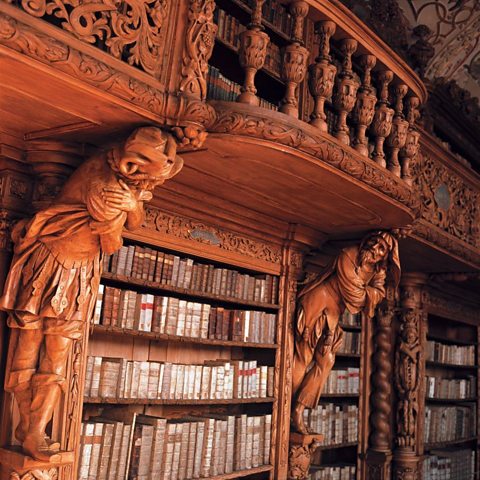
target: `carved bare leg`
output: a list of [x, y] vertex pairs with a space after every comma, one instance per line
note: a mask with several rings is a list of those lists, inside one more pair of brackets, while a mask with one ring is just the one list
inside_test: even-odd
[[13, 392], [19, 408], [20, 419], [17, 427], [15, 431], [15, 436], [19, 442], [23, 442], [28, 431], [29, 427], [32, 392], [31, 379], [37, 368], [39, 350], [43, 339], [43, 332], [39, 329], [20, 329], [16, 328], [11, 331], [13, 336], [11, 345], [15, 346], [14, 350], [16, 353], [13, 357], [10, 371], [6, 380], [6, 386], [7, 390]]
[[65, 379], [65, 367], [72, 340], [58, 335], [45, 335], [45, 346], [39, 366], [38, 372], [33, 379], [33, 397], [31, 409], [29, 431], [23, 443], [24, 450], [35, 459], [43, 461], [57, 461], [59, 457], [49, 450], [47, 443], [45, 441], [45, 430], [53, 415], [54, 410], [61, 393], [61, 385]]

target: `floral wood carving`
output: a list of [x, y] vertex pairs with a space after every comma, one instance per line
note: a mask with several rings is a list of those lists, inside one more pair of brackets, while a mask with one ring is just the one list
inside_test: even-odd
[[475, 247], [480, 247], [480, 194], [470, 187], [459, 177], [424, 152], [412, 162], [413, 182], [420, 192], [422, 203], [421, 215], [423, 219], [447, 232], [461, 240]]
[[101, 2], [93, 0], [21, 0], [21, 6], [26, 12], [35, 17], [43, 17], [52, 23], [57, 24], [59, 18], [61, 27], [81, 40], [101, 48], [104, 44], [107, 51], [115, 57], [126, 61], [131, 65], [139, 66], [149, 74], [155, 75], [161, 62], [162, 50], [161, 28], [167, 15], [169, 2], [165, 0], [106, 0]]
[[[216, 246], [223, 250], [230, 251], [269, 262], [277, 264], [281, 262], [281, 249], [249, 238], [231, 233], [210, 225], [190, 219], [169, 214], [152, 207], [147, 207], [146, 210], [144, 227], [156, 231], [181, 238], [194, 240]], [[204, 231], [204, 235], [197, 234]]]
[[338, 145], [321, 134], [314, 134], [309, 125], [304, 129], [293, 119], [289, 122], [273, 120], [259, 115], [241, 111], [241, 104], [228, 105], [218, 102], [212, 102], [217, 112], [217, 117], [213, 125], [208, 130], [212, 132], [241, 135], [268, 140], [295, 148], [312, 155], [374, 188], [379, 190], [410, 208], [415, 212], [419, 206], [419, 200], [416, 192], [408, 187], [404, 182], [360, 155], [356, 155]]
[[461, 321], [468, 321], [469, 323], [476, 324], [480, 321], [480, 314], [478, 309], [459, 303], [458, 299], [454, 300], [441, 295], [437, 292], [423, 290], [422, 295], [422, 303], [427, 311], [433, 313]]
[[33, 470], [21, 475], [16, 472], [12, 472], [10, 475], [10, 480], [58, 480], [58, 472], [57, 468], [52, 468], [48, 470], [38, 470], [40, 469]]
[[213, 49], [217, 27], [213, 22], [213, 14], [215, 7], [215, 0], [190, 0], [188, 15], [188, 23], [185, 42], [185, 48], [183, 56], [182, 79], [180, 86], [180, 90], [188, 94], [201, 99], [205, 99], [207, 90], [206, 77], [208, 69], [208, 60], [210, 59]]

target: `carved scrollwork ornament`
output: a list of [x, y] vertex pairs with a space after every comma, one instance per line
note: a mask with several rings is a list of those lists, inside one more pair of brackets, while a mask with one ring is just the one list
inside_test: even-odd
[[189, 0], [188, 21], [182, 64], [182, 79], [180, 85], [180, 91], [184, 92], [188, 95], [205, 100], [207, 91], [206, 75], [208, 70], [208, 61], [212, 55], [217, 28], [213, 21], [213, 14], [215, 7], [215, 0]]
[[21, 475], [16, 472], [12, 472], [10, 475], [10, 480], [58, 480], [58, 468], [51, 468], [47, 470], [35, 469]]

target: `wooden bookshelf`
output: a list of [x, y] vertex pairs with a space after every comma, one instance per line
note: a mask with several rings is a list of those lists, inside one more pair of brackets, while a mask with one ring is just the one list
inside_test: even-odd
[[135, 399], [113, 398], [87, 398], [84, 399], [84, 403], [93, 404], [125, 405], [230, 405], [251, 404], [272, 403], [276, 400], [273, 398], [256, 398], [234, 399], [215, 399], [197, 400], [191, 399], [187, 400], [183, 399]]
[[214, 476], [215, 477], [210, 477], [206, 480], [228, 480], [238, 478], [243, 478], [247, 476], [251, 476], [266, 472], [269, 472], [273, 470], [273, 467], [269, 465], [253, 468], [246, 470], [238, 471], [227, 474]]

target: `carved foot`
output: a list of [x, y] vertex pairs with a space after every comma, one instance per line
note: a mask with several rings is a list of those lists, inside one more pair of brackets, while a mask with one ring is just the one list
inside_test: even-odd
[[60, 461], [60, 455], [51, 450], [51, 446], [48, 445], [43, 435], [35, 434], [28, 434], [25, 439], [22, 445], [24, 451], [34, 459], [39, 461], [48, 462], [56, 462]]
[[297, 432], [302, 434], [307, 435], [309, 432], [304, 422], [303, 415], [304, 408], [302, 404], [297, 404], [292, 413], [291, 423], [293, 430]]

